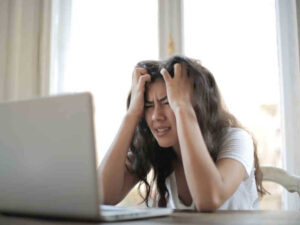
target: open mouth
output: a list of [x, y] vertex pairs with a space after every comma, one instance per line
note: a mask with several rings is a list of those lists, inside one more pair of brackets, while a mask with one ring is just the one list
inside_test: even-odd
[[167, 134], [171, 129], [171, 127], [163, 127], [165, 128], [160, 128], [154, 129], [155, 131], [156, 136], [161, 137]]

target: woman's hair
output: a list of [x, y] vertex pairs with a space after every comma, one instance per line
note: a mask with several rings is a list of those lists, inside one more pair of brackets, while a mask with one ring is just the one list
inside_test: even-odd
[[[208, 150], [214, 162], [216, 162], [218, 154], [225, 139], [229, 127], [242, 128], [242, 127], [234, 116], [228, 112], [223, 102], [216, 82], [212, 74], [196, 60], [181, 56], [174, 56], [165, 61], [142, 61], [137, 64], [146, 69], [151, 76], [151, 83], [158, 79], [164, 79], [159, 71], [163, 68], [167, 69], [171, 76], [174, 77], [174, 64], [179, 63], [183, 63], [187, 71], [187, 75], [192, 79], [194, 84], [193, 99], [193, 105], [202, 134]], [[131, 144], [130, 149], [136, 158], [131, 162], [131, 168], [126, 168], [140, 180], [139, 191], [144, 183], [147, 192], [144, 196], [139, 192], [147, 206], [153, 184], [156, 184], [158, 194], [158, 207], [166, 207], [169, 197], [169, 193], [166, 184], [166, 178], [174, 171], [173, 162], [177, 160], [175, 152], [171, 147], [167, 148], [160, 147], [150, 130], [146, 122], [145, 117], [142, 117], [138, 124]], [[258, 191], [262, 196], [265, 192], [262, 184], [262, 176], [256, 151], [256, 143], [253, 138], [254, 148], [255, 176]], [[147, 179], [147, 175], [152, 167], [154, 173], [150, 185]], [[127, 108], [129, 107], [131, 96], [130, 92], [127, 101]]]

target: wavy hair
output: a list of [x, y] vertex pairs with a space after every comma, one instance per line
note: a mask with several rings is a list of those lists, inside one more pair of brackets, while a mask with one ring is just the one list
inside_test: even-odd
[[[192, 78], [194, 82], [193, 99], [193, 105], [197, 118], [198, 123], [208, 150], [214, 162], [216, 162], [218, 154], [224, 141], [225, 136], [228, 128], [232, 127], [239, 128], [243, 128], [235, 117], [231, 114], [227, 110], [220, 94], [218, 87], [214, 78], [210, 71], [203, 67], [199, 61], [182, 56], [174, 56], [165, 61], [142, 61], [137, 64], [146, 69], [151, 76], [151, 83], [158, 79], [164, 79], [159, 71], [163, 68], [167, 69], [171, 76], [174, 77], [174, 64], [179, 63], [183, 63], [186, 68], [188, 76]], [[139, 179], [139, 192], [148, 207], [151, 190], [155, 183], [158, 193], [158, 207], [166, 207], [169, 197], [169, 193], [166, 184], [166, 178], [174, 171], [173, 162], [177, 160], [175, 152], [171, 147], [167, 148], [160, 147], [150, 130], [146, 122], [145, 117], [142, 117], [138, 124], [132, 141], [130, 146], [130, 150], [134, 154], [135, 158], [131, 163], [131, 168], [126, 168]], [[257, 155], [257, 149], [255, 141], [253, 137], [254, 148], [255, 176], [258, 191], [261, 195], [265, 194], [265, 190], [262, 185], [262, 176]], [[150, 184], [147, 180], [147, 176], [151, 168], [154, 174]], [[143, 183], [146, 188], [146, 194], [142, 196], [141, 187]], [[130, 92], [127, 99], [127, 108], [129, 107], [131, 96]]]

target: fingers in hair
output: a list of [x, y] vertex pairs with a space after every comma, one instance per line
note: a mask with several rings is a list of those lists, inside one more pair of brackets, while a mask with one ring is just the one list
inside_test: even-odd
[[151, 78], [150, 74], [145, 74], [141, 76], [140, 76], [138, 81], [138, 85], [143, 88], [145, 87], [146, 82], [151, 82]]
[[181, 65], [180, 63], [176, 63], [174, 66], [174, 77], [179, 77], [180, 76], [181, 78], [182, 74]]
[[166, 83], [170, 81], [171, 77], [168, 71], [164, 68], [162, 69], [161, 69], [160, 73], [161, 73]]
[[136, 83], [139, 81], [139, 77], [145, 74], [147, 74], [147, 70], [145, 68], [138, 66], [136, 66], [133, 73], [133, 78]]

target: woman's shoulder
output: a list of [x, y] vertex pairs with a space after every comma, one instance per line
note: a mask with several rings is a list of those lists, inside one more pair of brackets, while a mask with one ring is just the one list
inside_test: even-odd
[[223, 158], [230, 158], [235, 159], [240, 162], [244, 165], [247, 171], [248, 175], [250, 175], [250, 172], [253, 166], [254, 156], [254, 143], [251, 135], [245, 130], [241, 128], [234, 128], [230, 127], [232, 128], [228, 128], [225, 138], [217, 158], [217, 160]]
[[226, 149], [230, 148], [231, 149], [238, 149], [243, 148], [246, 146], [252, 148], [254, 147], [252, 135], [250, 135], [250, 133], [245, 130], [241, 128], [229, 127], [231, 128], [227, 128], [227, 131], [224, 137], [222, 148], [223, 150]]
[[245, 129], [233, 127], [229, 127], [231, 128], [227, 128], [227, 130], [223, 138], [223, 147], [225, 147], [228, 145], [240, 143], [238, 144], [245, 144], [253, 146], [253, 138], [251, 134], [247, 131]]
[[227, 128], [226, 138], [227, 136], [227, 138], [232, 137], [245, 137], [253, 139], [252, 138], [252, 137], [249, 132], [242, 128], [234, 127], [231, 127]]

